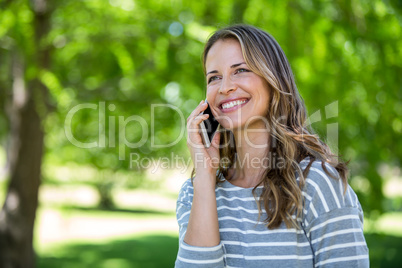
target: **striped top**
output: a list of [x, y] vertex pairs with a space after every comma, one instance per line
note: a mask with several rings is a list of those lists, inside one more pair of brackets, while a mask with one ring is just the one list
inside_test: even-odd
[[[346, 193], [340, 179], [335, 180], [327, 175], [321, 167], [321, 162], [315, 161], [310, 168], [302, 194], [304, 198], [304, 209], [298, 222], [301, 229], [288, 229], [284, 223], [277, 229], [269, 230], [262, 221], [258, 221], [258, 208], [252, 192], [252, 188], [243, 188], [235, 186], [226, 180], [218, 184], [215, 189], [217, 204], [220, 237], [221, 241], [219, 245], [212, 247], [199, 247], [186, 244], [183, 239], [186, 232], [193, 198], [193, 188], [190, 179], [185, 182], [181, 188], [177, 202], [177, 219], [179, 226], [179, 249], [175, 265], [176, 268], [207, 267], [337, 267], [369, 267], [368, 250], [363, 233], [363, 214], [360, 204], [356, 195], [348, 184]], [[328, 171], [339, 176], [335, 169], [327, 165]], [[309, 161], [305, 160], [300, 163], [302, 169], [306, 167]], [[257, 188], [258, 197], [262, 190], [262, 186]], [[262, 220], [266, 219], [266, 214], [263, 209]]]

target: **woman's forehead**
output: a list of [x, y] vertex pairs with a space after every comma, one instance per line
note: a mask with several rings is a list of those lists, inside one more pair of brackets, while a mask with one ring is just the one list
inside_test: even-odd
[[226, 39], [224, 40], [219, 40], [213, 44], [207, 55], [205, 67], [206, 65], [207, 72], [212, 68], [220, 67], [225, 66], [230, 66], [234, 64], [238, 64], [240, 62], [244, 62], [244, 60], [240, 44], [237, 40], [233, 39]]

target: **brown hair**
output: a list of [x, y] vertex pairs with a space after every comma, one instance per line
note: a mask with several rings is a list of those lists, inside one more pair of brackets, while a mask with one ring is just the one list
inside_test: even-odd
[[[264, 78], [268, 83], [271, 90], [267, 118], [270, 129], [270, 137], [269, 156], [272, 163], [277, 163], [282, 158], [282, 167], [271, 167], [266, 169], [260, 183], [264, 187], [258, 203], [261, 216], [261, 204], [266, 209], [267, 217], [264, 221], [269, 229], [278, 228], [283, 221], [289, 229], [292, 226], [297, 227], [297, 220], [292, 215], [300, 215], [303, 205], [303, 199], [301, 191], [305, 183], [305, 178], [314, 159], [321, 160], [324, 171], [330, 176], [335, 179], [334, 175], [328, 172], [325, 166], [326, 162], [337, 170], [346, 190], [348, 170], [346, 164], [338, 159], [324, 142], [307, 125], [307, 112], [303, 101], [297, 89], [290, 65], [282, 49], [273, 37], [264, 31], [250, 25], [233, 25], [217, 31], [210, 37], [205, 46], [203, 56], [204, 73], [206, 59], [210, 49], [218, 40], [235, 39], [240, 43], [244, 59], [251, 71]], [[221, 163], [215, 180], [219, 183], [222, 177], [227, 177], [229, 168], [235, 164], [236, 158], [236, 151], [233, 134], [228, 130], [224, 130], [221, 134], [220, 144], [225, 146], [221, 146], [220, 151], [221, 159], [225, 157], [225, 163]], [[310, 162], [305, 169], [301, 170], [299, 163], [306, 157], [310, 157]], [[299, 176], [299, 182], [295, 179]], [[253, 191], [254, 195], [256, 187]]]

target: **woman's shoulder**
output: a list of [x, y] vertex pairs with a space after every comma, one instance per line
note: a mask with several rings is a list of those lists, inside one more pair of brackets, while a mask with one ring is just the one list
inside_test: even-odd
[[309, 179], [313, 182], [325, 188], [327, 187], [331, 188], [332, 187], [343, 187], [343, 181], [340, 177], [339, 173], [333, 166], [326, 162], [319, 160], [313, 160], [312, 162], [310, 158], [306, 158], [300, 162], [300, 167], [303, 172], [308, 169], [307, 175], [305, 179]]
[[181, 187], [181, 190], [185, 189], [189, 187], [192, 187], [192, 179], [194, 178], [189, 178], [185, 180]]
[[357, 196], [350, 186], [348, 185], [347, 181], [342, 179], [336, 169], [329, 164], [321, 161], [314, 161], [309, 165], [310, 161], [303, 161], [299, 164], [303, 172], [310, 165], [302, 190], [303, 200], [302, 223], [309, 231], [316, 230], [325, 230], [325, 228], [320, 228], [317, 226], [325, 226], [329, 223], [334, 223], [342, 225], [349, 221], [357, 221], [363, 224], [363, 212]]
[[310, 165], [310, 159], [306, 159], [300, 162], [300, 167], [303, 172], [307, 167], [308, 169], [307, 175], [305, 177], [305, 182], [302, 191], [303, 197], [305, 198], [306, 204], [313, 202], [317, 208], [323, 212], [328, 212], [332, 210], [347, 207], [354, 207], [361, 208], [355, 193], [347, 183], [347, 181], [342, 179], [336, 169], [328, 163], [317, 160], [313, 161]]
[[192, 203], [193, 191], [194, 191], [192, 183], [192, 178], [188, 178], [182, 185], [178, 196], [177, 202], [186, 203]]
[[[225, 195], [226, 197], [234, 195], [237, 196], [245, 196], [250, 194], [250, 192], [252, 196], [252, 188], [244, 188], [236, 186], [232, 184], [227, 180], [225, 178], [221, 173], [219, 177], [221, 181], [217, 183], [215, 189], [216, 196], [218, 199], [220, 195]], [[177, 202], [185, 202], [192, 203], [194, 191], [193, 184], [192, 182], [193, 178], [188, 178], [190, 179], [185, 180], [181, 187], [178, 197]], [[261, 186], [256, 188], [261, 188]]]

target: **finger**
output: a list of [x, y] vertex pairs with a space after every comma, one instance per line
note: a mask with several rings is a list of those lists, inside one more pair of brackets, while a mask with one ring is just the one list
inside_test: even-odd
[[188, 126], [194, 127], [198, 127], [202, 121], [206, 120], [209, 116], [209, 114], [201, 114], [196, 116], [191, 119], [190, 120], [188, 124]]
[[189, 118], [192, 117], [194, 117], [201, 114], [201, 113], [205, 111], [208, 106], [206, 103], [203, 102], [197, 106], [190, 115]]
[[214, 136], [212, 140], [211, 145], [216, 148], [218, 148], [220, 143], [220, 135], [221, 135], [220, 131], [217, 131]]
[[198, 115], [202, 112], [205, 111], [205, 110], [208, 106], [203, 99], [200, 103], [193, 111], [189, 116], [187, 120], [187, 121], [191, 120], [189, 119]]

